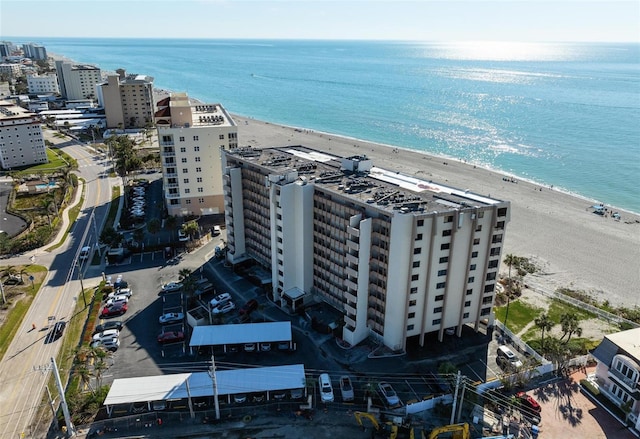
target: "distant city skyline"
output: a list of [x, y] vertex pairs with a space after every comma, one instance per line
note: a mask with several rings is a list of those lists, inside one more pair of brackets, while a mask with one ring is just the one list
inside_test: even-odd
[[512, 41], [535, 42], [567, 41], [588, 42], [640, 42], [640, 3], [636, 0], [610, 1], [568, 0], [551, 1], [507, 0], [488, 1], [480, 0], [425, 1], [379, 0], [268, 0], [260, 1], [238, 0], [133, 0], [2, 0], [0, 4], [0, 38], [29, 39], [37, 42], [38, 37], [206, 38], [219, 39], [324, 39], [441, 41]]

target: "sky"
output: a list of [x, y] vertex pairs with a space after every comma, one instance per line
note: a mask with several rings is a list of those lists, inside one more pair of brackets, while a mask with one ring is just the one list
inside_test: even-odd
[[257, 0], [0, 0], [0, 37], [100, 37], [260, 39], [328, 39], [450, 41], [521, 41], [528, 42], [565, 41], [640, 42], [640, 1], [552, 0], [535, 1], [523, 0], [450, 0], [446, 1], [424, 0]]

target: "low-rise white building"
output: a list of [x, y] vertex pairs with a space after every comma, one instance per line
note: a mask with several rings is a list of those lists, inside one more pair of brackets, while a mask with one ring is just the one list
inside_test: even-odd
[[0, 65], [0, 75], [6, 75], [9, 77], [14, 78], [18, 76], [20, 76], [22, 69], [22, 65], [17, 63], [3, 63], [1, 64]]
[[48, 162], [39, 116], [24, 109], [8, 101], [0, 101], [0, 166], [5, 170], [36, 164]]
[[49, 93], [58, 94], [59, 92], [58, 79], [56, 73], [48, 73], [40, 75], [35, 74], [33, 75], [27, 75], [27, 80], [28, 90], [30, 94]]

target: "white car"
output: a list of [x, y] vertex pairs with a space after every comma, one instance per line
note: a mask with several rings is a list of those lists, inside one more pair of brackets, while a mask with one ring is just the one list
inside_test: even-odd
[[111, 299], [116, 297], [117, 296], [125, 296], [129, 299], [132, 295], [132, 291], [131, 288], [121, 288], [116, 291], [113, 292], [108, 295], [108, 299]]
[[318, 381], [321, 398], [322, 402], [334, 402], [334, 396], [333, 389], [331, 384], [331, 380], [328, 374], [324, 373], [319, 376], [319, 381]]
[[107, 300], [105, 304], [106, 307], [110, 307], [114, 305], [114, 304], [123, 303], [128, 303], [129, 297], [125, 295], [115, 295]]
[[165, 292], [172, 292], [180, 290], [183, 286], [183, 284], [179, 282], [169, 282], [161, 287], [162, 291]]
[[166, 313], [159, 317], [159, 323], [162, 324], [168, 324], [182, 322], [184, 319], [184, 314], [182, 313]]
[[182, 229], [183, 228], [178, 228], [178, 239], [181, 243], [182, 242], [188, 241], [189, 237], [188, 236]]
[[394, 407], [400, 405], [400, 400], [392, 386], [388, 383], [382, 382], [378, 384], [379, 393], [383, 396], [385, 401], [390, 407]]
[[231, 295], [228, 293], [223, 293], [214, 297], [210, 302], [210, 307], [214, 308], [218, 306], [231, 300]]
[[95, 341], [102, 341], [107, 339], [116, 338], [119, 336], [119, 330], [115, 329], [108, 329], [110, 330], [105, 330], [101, 332], [94, 335], [93, 334], [92, 340]]
[[235, 305], [232, 301], [228, 301], [228, 302], [220, 304], [212, 310], [213, 314], [225, 314], [235, 309]]
[[96, 340], [91, 343], [91, 347], [93, 348], [102, 347], [107, 350], [112, 351], [116, 351], [120, 345], [120, 342], [118, 338], [107, 338], [109, 339], [100, 340]]

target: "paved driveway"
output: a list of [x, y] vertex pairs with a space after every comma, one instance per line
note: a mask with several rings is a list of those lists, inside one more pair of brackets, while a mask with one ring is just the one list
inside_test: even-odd
[[540, 438], [576, 438], [603, 439], [607, 438], [624, 439], [638, 439], [632, 433], [605, 410], [596, 404], [587, 396], [580, 391], [579, 380], [584, 378], [584, 374], [573, 374], [569, 379], [542, 386], [528, 393], [534, 396], [542, 407], [542, 420]]

